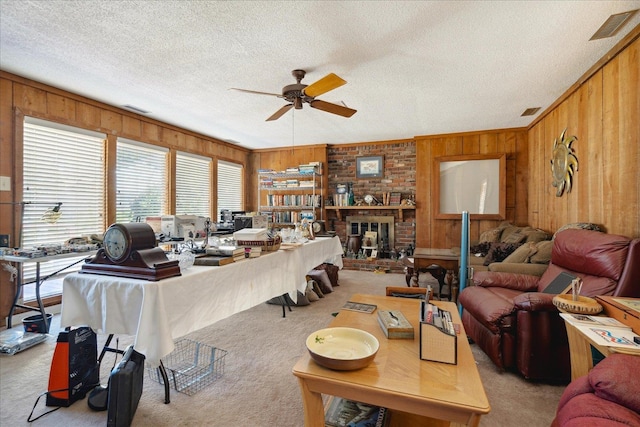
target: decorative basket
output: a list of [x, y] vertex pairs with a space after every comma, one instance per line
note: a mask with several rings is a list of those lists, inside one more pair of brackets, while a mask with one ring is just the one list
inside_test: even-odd
[[579, 314], [598, 314], [604, 309], [597, 301], [592, 298], [582, 296], [578, 296], [578, 300], [574, 302], [572, 294], [563, 294], [561, 295], [556, 295], [553, 299], [553, 303], [560, 311], [565, 312]]
[[237, 243], [238, 246], [249, 247], [260, 247], [263, 251], [270, 252], [279, 250], [282, 240], [278, 234], [275, 238], [263, 241], [263, 240], [252, 241], [246, 240], [238, 240]]

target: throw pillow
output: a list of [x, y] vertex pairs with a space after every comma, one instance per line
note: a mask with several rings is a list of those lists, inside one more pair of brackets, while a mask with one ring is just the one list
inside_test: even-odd
[[326, 271], [324, 270], [312, 270], [307, 273], [307, 276], [317, 282], [323, 294], [331, 293], [333, 290], [332, 284]]
[[547, 264], [550, 262], [553, 245], [553, 241], [547, 240], [548, 241], [543, 241], [536, 243], [537, 252], [530, 257], [530, 262], [538, 264]]
[[524, 234], [527, 236], [525, 241], [528, 242], [537, 242], [541, 241], [548, 240], [550, 239], [550, 235], [544, 231], [539, 229], [532, 229], [528, 231], [524, 231]]
[[527, 236], [518, 230], [512, 233], [511, 233], [506, 237], [501, 240], [504, 243], [519, 243], [523, 242], [526, 238]]
[[483, 265], [487, 266], [495, 262], [501, 262], [517, 249], [521, 244], [517, 243], [505, 243], [502, 242], [498, 243], [492, 243], [491, 247], [485, 258]]
[[329, 263], [324, 263], [314, 268], [316, 270], [326, 270], [330, 280], [333, 287], [339, 286], [339, 267], [333, 264]]
[[504, 263], [528, 263], [531, 255], [535, 250], [535, 243], [524, 243], [502, 261]]
[[306, 292], [305, 294], [307, 298], [310, 302], [314, 302], [319, 300], [320, 299], [318, 295], [314, 292], [313, 287], [314, 289], [313, 280], [309, 280], [307, 286]]
[[480, 235], [480, 238], [479, 243], [490, 242], [488, 243], [494, 242], [498, 242], [500, 238], [503, 229], [497, 228], [489, 230], [488, 230], [484, 232]]

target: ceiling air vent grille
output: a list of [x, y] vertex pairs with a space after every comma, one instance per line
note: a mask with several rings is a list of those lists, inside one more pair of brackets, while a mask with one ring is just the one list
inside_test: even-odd
[[145, 115], [150, 113], [150, 112], [134, 106], [127, 104], [122, 107], [128, 110], [139, 114], [143, 114]]
[[627, 21], [633, 15], [638, 11], [638, 9], [634, 10], [612, 15], [608, 18], [590, 39], [590, 41], [600, 39], [607, 38], [613, 36]]
[[527, 108], [521, 115], [522, 117], [527, 116], [531, 116], [537, 113], [540, 109], [540, 107], [534, 107], [532, 108]]

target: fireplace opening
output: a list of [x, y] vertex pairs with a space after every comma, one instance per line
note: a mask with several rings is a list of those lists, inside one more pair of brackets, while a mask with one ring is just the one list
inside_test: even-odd
[[349, 235], [355, 234], [359, 235], [361, 239], [365, 237], [365, 232], [370, 231], [377, 233], [377, 242], [373, 242], [372, 246], [377, 246], [379, 250], [388, 249], [392, 249], [395, 247], [394, 234], [394, 228], [395, 220], [394, 216], [346, 216], [346, 231], [347, 235], [346, 237], [348, 240]]

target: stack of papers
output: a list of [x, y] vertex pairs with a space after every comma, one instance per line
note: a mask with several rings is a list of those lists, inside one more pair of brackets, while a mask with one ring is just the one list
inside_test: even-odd
[[634, 333], [630, 327], [613, 318], [605, 316], [598, 316], [564, 313], [560, 313], [560, 316], [578, 329], [586, 336], [599, 345], [610, 347], [614, 347], [640, 351], [640, 344], [634, 343], [634, 338], [639, 336]]
[[234, 240], [249, 241], [264, 241], [268, 240], [268, 234], [266, 228], [247, 228], [240, 230], [233, 233]]

